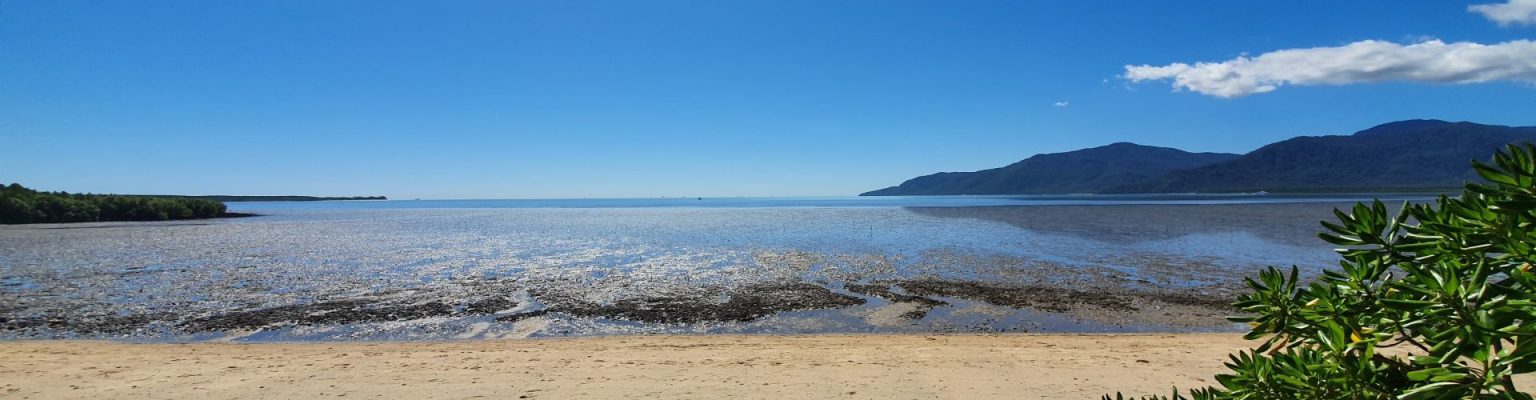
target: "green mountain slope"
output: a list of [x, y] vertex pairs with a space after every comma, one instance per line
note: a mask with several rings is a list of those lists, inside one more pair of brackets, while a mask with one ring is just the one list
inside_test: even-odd
[[1515, 127], [1432, 120], [1412, 120], [1384, 124], [1346, 136], [1297, 137], [1268, 145], [1235, 159], [1191, 169], [1171, 172], [1163, 176], [1110, 189], [1107, 193], [1156, 193], [1285, 191], [1388, 190], [1406, 190], [1461, 187], [1465, 181], [1478, 179], [1468, 166], [1472, 159], [1485, 159], [1497, 149], [1511, 143], [1536, 141], [1536, 127]]
[[1349, 135], [1297, 137], [1267, 145], [1245, 155], [1214, 153], [1191, 153], [1176, 149], [1123, 143], [1063, 153], [1037, 155], [1005, 167], [972, 172], [946, 172], [914, 178], [896, 186], [862, 194], [870, 196], [895, 195], [1034, 194], [1107, 193], [1284, 192], [1395, 191], [1435, 190], [1461, 187], [1465, 181], [1478, 179], [1467, 166], [1472, 159], [1483, 159], [1505, 144], [1536, 141], [1536, 127], [1515, 127], [1434, 120], [1408, 120], [1384, 124]]
[[1040, 154], [1001, 168], [970, 172], [946, 172], [911, 179], [898, 186], [864, 193], [865, 196], [899, 195], [1006, 194], [1034, 194], [1093, 193], [1144, 181], [1171, 171], [1196, 167], [1236, 158], [1235, 154], [1213, 153], [1191, 153], [1176, 149], [1141, 145], [1130, 143], [1117, 143], [1105, 146], [1062, 153]]

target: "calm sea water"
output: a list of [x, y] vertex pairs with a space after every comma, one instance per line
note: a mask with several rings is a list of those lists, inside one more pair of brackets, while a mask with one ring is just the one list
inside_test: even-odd
[[[1228, 196], [1005, 196], [359, 201], [230, 203], [231, 211], [261, 214], [250, 218], [179, 222], [9, 226], [0, 230], [0, 311], [11, 317], [75, 313], [98, 315], [198, 315], [361, 296], [458, 296], [478, 290], [488, 281], [566, 281], [596, 299], [616, 299], [709, 285], [783, 278], [832, 283], [923, 277], [1007, 281], [1033, 265], [1131, 274], [1151, 284], [1175, 287], [1236, 278], [1267, 265], [1298, 265], [1311, 272], [1334, 263], [1330, 247], [1311, 236], [1332, 208], [1374, 197], [1392, 201], [1425, 200], [1414, 195]], [[804, 332], [932, 329], [956, 320], [929, 321], [930, 325], [883, 327], [813, 314], [793, 314], [735, 326], [647, 326], [611, 321], [567, 321], [539, 328], [532, 335], [600, 334], [607, 332]], [[489, 337], [532, 328], [485, 324], [484, 320], [432, 320], [389, 329], [269, 332], [270, 339], [424, 338]], [[1090, 325], [1061, 330], [1094, 330]]]
[[277, 210], [332, 209], [546, 208], [833, 208], [856, 207], [961, 207], [1051, 205], [1121, 205], [1154, 204], [1166, 205], [1337, 203], [1380, 199], [1386, 201], [1425, 200], [1431, 197], [1417, 194], [1328, 194], [1324, 195], [1270, 194], [1190, 195], [1169, 194], [1165, 195], [1046, 195], [1024, 196], [883, 196], [861, 197], [715, 197], [605, 199], [496, 199], [283, 202], [229, 202], [231, 210], [255, 212]]

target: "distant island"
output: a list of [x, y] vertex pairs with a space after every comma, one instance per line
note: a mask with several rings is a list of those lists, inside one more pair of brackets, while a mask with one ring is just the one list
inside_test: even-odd
[[1045, 194], [1241, 193], [1432, 192], [1458, 190], [1466, 182], [1480, 179], [1467, 166], [1472, 159], [1482, 160], [1506, 144], [1536, 141], [1536, 127], [1515, 127], [1435, 120], [1410, 120], [1382, 124], [1350, 135], [1297, 137], [1267, 145], [1246, 154], [1195, 153], [1169, 148], [1122, 143], [1062, 153], [1036, 155], [1004, 167], [972, 172], [945, 172], [913, 178], [897, 186], [866, 192], [862, 196], [930, 195]]
[[340, 197], [293, 196], [289, 195], [281, 196], [246, 196], [224, 195], [207, 195], [205, 196], [152, 196], [155, 197], [171, 197], [201, 199], [225, 202], [247, 202], [270, 201], [341, 201], [364, 200], [387, 200], [386, 196], [362, 196]]

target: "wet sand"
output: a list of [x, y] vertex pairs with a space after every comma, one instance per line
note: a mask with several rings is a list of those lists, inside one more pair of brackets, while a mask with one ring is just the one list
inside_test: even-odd
[[1235, 334], [1006, 335], [629, 336], [530, 340], [419, 342], [133, 344], [95, 341], [0, 341], [0, 397], [18, 399], [97, 398], [397, 398], [819, 398], [1088, 399], [1108, 392], [1167, 393], [1171, 386], [1188, 387], [1210, 384], [1229, 353], [1251, 346]]

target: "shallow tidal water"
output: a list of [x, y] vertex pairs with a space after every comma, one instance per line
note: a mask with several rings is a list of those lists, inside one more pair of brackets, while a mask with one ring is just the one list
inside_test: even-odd
[[[426, 340], [657, 333], [748, 333], [1046, 331], [1064, 332], [1232, 330], [1232, 326], [1210, 316], [1185, 318], [1183, 307], [1227, 299], [1240, 289], [1240, 279], [1267, 265], [1296, 265], [1311, 274], [1334, 263], [1333, 251], [1313, 235], [1332, 209], [1373, 196], [1193, 196], [915, 197], [899, 198], [393, 201], [230, 203], [230, 211], [260, 214], [256, 217], [197, 221], [0, 226], [0, 338], [107, 338], [125, 340]], [[1422, 200], [1412, 196], [1385, 196], [1394, 200]]]

